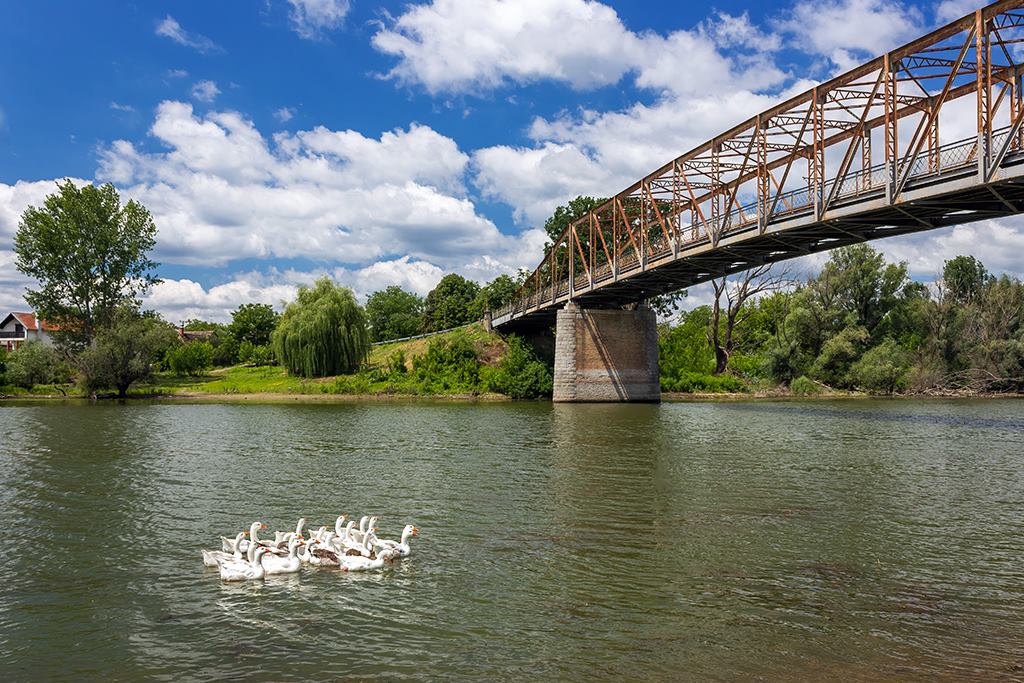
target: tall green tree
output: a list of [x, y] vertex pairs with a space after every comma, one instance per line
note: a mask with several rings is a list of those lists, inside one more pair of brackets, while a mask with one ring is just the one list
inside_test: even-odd
[[274, 352], [277, 359], [291, 374], [307, 377], [321, 377], [355, 372], [366, 358], [370, 347], [370, 341], [365, 314], [351, 290], [334, 284], [328, 277], [317, 279], [312, 287], [300, 287], [296, 301], [287, 306], [272, 337]]
[[477, 320], [480, 314], [474, 305], [480, 289], [478, 284], [455, 273], [451, 273], [443, 277], [438, 284], [426, 297], [424, 315], [424, 331], [429, 332], [454, 328]]
[[240, 344], [247, 341], [254, 346], [265, 345], [269, 344], [273, 332], [277, 325], [279, 316], [270, 305], [258, 303], [241, 304], [232, 314], [232, 321], [228, 326], [228, 330], [232, 337]]
[[366, 312], [373, 341], [383, 341], [415, 335], [420, 332], [423, 325], [423, 314], [424, 302], [421, 297], [396, 285], [392, 285], [369, 295], [366, 305]]
[[46, 197], [42, 207], [29, 206], [22, 215], [15, 241], [16, 265], [19, 271], [36, 280], [41, 287], [27, 290], [25, 298], [40, 317], [60, 325], [59, 340], [72, 345], [87, 345], [92, 342], [97, 329], [108, 321], [118, 306], [135, 301], [160, 280], [151, 272], [158, 265], [147, 256], [155, 243], [157, 228], [148, 210], [133, 199], [122, 206], [117, 190], [111, 184], [76, 186], [69, 180], [57, 183], [57, 192]]
[[473, 307], [481, 316], [484, 311], [494, 311], [509, 303], [522, 285], [528, 273], [521, 270], [516, 278], [503, 274], [498, 276], [480, 289]]
[[972, 256], [960, 255], [944, 262], [942, 279], [946, 294], [957, 304], [966, 304], [976, 299], [993, 279], [982, 262]]

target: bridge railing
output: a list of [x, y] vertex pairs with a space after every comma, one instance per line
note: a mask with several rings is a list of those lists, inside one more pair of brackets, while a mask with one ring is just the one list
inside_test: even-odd
[[[909, 187], [921, 187], [948, 173], [977, 168], [979, 182], [990, 182], [997, 167], [1024, 147], [1024, 51], [1024, 0], [1000, 0], [768, 109], [683, 154], [571, 223], [553, 245], [510, 305], [496, 312], [500, 318], [555, 304], [576, 293], [602, 287], [673, 260], [697, 244], [709, 243], [715, 248], [725, 236], [734, 242], [741, 233], [763, 234], [769, 225], [805, 215], [821, 220], [839, 206], [848, 206], [868, 198], [897, 203]], [[941, 146], [940, 121], [952, 118], [954, 127], [963, 125], [963, 107], [944, 104], [955, 100], [976, 106], [978, 134]], [[724, 252], [718, 269], [733, 270], [741, 263], [757, 264], [758, 256], [737, 254], [738, 261], [727, 262]]]
[[[576, 293], [599, 287], [620, 275], [629, 274], [642, 268], [645, 255], [647, 261], [658, 261], [674, 253], [707, 242], [710, 238], [703, 225], [691, 223], [675, 233], [697, 235], [689, 239], [679, 239], [676, 245], [662, 237], [653, 238], [647, 241], [642, 255], [632, 252], [624, 253], [619, 260], [617, 273], [613, 263], [603, 262], [591, 271], [574, 276], [572, 291]], [[934, 152], [931, 158], [921, 158], [915, 161], [910, 174], [912, 180], [959, 171], [977, 164], [978, 138], [970, 138], [946, 144]], [[570, 279], [566, 277], [559, 280], [555, 286], [545, 286], [498, 309], [493, 313], [494, 317], [513, 316], [561, 301], [570, 295]], [[883, 191], [890, 180], [885, 164], [878, 164], [864, 171], [849, 174], [842, 179], [837, 200], [856, 199], [872, 193]], [[708, 227], [718, 231], [718, 238], [748, 229], [758, 222], [758, 202], [752, 202], [736, 208], [716, 223], [710, 223]], [[779, 208], [772, 215], [772, 221], [787, 219], [799, 214], [813, 211], [815, 204], [812, 189], [799, 188], [780, 195]], [[1010, 127], [1005, 127], [993, 132], [991, 146], [1001, 146], [1011, 133]], [[826, 193], [831, 192], [835, 179], [824, 185]]]

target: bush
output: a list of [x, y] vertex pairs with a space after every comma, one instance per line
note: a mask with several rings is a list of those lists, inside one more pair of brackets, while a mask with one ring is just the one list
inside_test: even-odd
[[5, 364], [6, 368], [6, 381], [14, 385], [29, 389], [38, 384], [48, 384], [68, 381], [70, 377], [70, 371], [57, 352], [51, 347], [41, 342], [32, 341], [21, 345], [7, 356]]
[[218, 333], [216, 337], [217, 343], [213, 345], [213, 365], [219, 367], [225, 367], [233, 365], [239, 361], [240, 347], [238, 340], [225, 330]]
[[388, 358], [387, 362], [390, 374], [403, 375], [407, 373], [406, 356], [404, 351], [400, 350], [391, 354]]
[[165, 362], [170, 371], [179, 376], [202, 376], [213, 364], [213, 347], [206, 341], [201, 342], [197, 341], [181, 345], [169, 351]]
[[746, 387], [742, 381], [730, 375], [716, 375], [692, 372], [682, 372], [674, 377], [662, 377], [661, 382], [662, 390], [670, 392], [693, 393], [735, 393], [744, 391]]
[[811, 372], [813, 377], [832, 386], [849, 386], [851, 382], [849, 371], [852, 365], [859, 359], [870, 339], [867, 329], [861, 326], [851, 326], [845, 328], [823, 344], [821, 352], [814, 363]]
[[0, 348], [0, 386], [7, 385], [6, 372], [6, 364], [8, 353], [6, 348]]
[[464, 336], [457, 336], [442, 338], [430, 342], [426, 353], [414, 360], [414, 371], [423, 393], [477, 393], [480, 389], [480, 364], [473, 343]]
[[272, 365], [274, 361], [273, 352], [269, 346], [263, 344], [255, 345], [246, 340], [241, 343], [238, 348], [238, 360], [242, 363], [249, 365], [258, 367]]
[[905, 387], [910, 361], [908, 354], [893, 339], [887, 339], [868, 351], [851, 367], [850, 377], [857, 385], [868, 392], [891, 394], [898, 388]]
[[798, 396], [812, 396], [822, 394], [822, 386], [810, 379], [804, 375], [802, 375], [791, 382], [790, 389], [792, 394]]
[[532, 349], [518, 336], [509, 336], [508, 341], [508, 350], [496, 369], [488, 373], [488, 385], [490, 389], [516, 399], [529, 399], [552, 395], [553, 381], [552, 373], [544, 363], [538, 359]]

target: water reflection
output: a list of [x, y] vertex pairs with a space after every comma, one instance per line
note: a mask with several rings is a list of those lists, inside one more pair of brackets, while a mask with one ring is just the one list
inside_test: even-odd
[[[959, 402], [754, 403], [637, 405], [457, 404], [0, 406], [0, 527], [11, 531], [0, 584], [0, 671], [14, 678], [305, 678], [467, 679], [520, 678], [947, 680], [1013, 678], [1024, 659], [1024, 556], [1022, 404], [1012, 401]], [[408, 520], [422, 528], [414, 556], [379, 574], [315, 570], [252, 584], [223, 584], [199, 562], [198, 549], [258, 519], [283, 530], [305, 515], [314, 529], [341, 514], [383, 514], [382, 529], [394, 536]]]

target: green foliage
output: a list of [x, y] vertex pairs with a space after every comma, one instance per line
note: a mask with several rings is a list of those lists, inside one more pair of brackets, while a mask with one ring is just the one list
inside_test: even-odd
[[850, 378], [860, 388], [872, 393], [892, 394], [896, 389], [905, 386], [906, 378], [910, 365], [909, 354], [905, 351], [892, 339], [887, 339], [867, 352], [850, 368]]
[[6, 348], [0, 346], [0, 386], [4, 386], [7, 382], [6, 372], [7, 368], [6, 366], [8, 355]]
[[387, 361], [389, 372], [392, 374], [401, 375], [407, 373], [408, 369], [406, 355], [403, 350], [398, 350], [389, 356]]
[[40, 317], [62, 326], [54, 335], [60, 341], [76, 348], [82, 348], [91, 342], [97, 329], [108, 321], [118, 307], [133, 302], [159, 281], [151, 272], [158, 265], [146, 255], [154, 246], [157, 229], [147, 209], [133, 200], [123, 206], [113, 184], [76, 186], [69, 180], [57, 183], [57, 192], [46, 197], [41, 208], [30, 206], [22, 214], [15, 240], [16, 264], [19, 271], [39, 282], [41, 288], [26, 290], [25, 298]]
[[514, 279], [508, 275], [504, 274], [500, 275], [479, 290], [473, 306], [474, 311], [478, 312], [476, 317], [481, 317], [484, 311], [494, 311], [509, 303], [522, 285], [527, 273], [521, 270], [518, 278]]
[[821, 394], [823, 389], [819, 384], [810, 379], [806, 375], [801, 375], [792, 381], [790, 385], [791, 393], [797, 396], [813, 396]]
[[154, 314], [140, 314], [133, 307], [123, 306], [115, 311], [107, 325], [97, 331], [93, 344], [81, 352], [76, 359], [81, 387], [91, 395], [102, 389], [114, 388], [123, 398], [132, 384], [147, 378], [152, 374], [154, 363], [166, 354], [168, 349], [178, 344], [175, 328]]
[[550, 369], [540, 360], [526, 342], [516, 336], [511, 336], [507, 339], [508, 349], [497, 368], [488, 373], [487, 384], [491, 390], [518, 399], [531, 399], [552, 395], [553, 379]]
[[194, 332], [197, 331], [220, 330], [224, 327], [220, 324], [212, 321], [207, 321], [202, 319], [190, 318], [181, 325], [181, 330]]
[[744, 391], [747, 387], [741, 380], [729, 375], [715, 375], [707, 373], [683, 372], [668, 378], [663, 376], [661, 382], [663, 391], [693, 393], [735, 393]]
[[213, 349], [213, 364], [218, 367], [226, 367], [234, 364], [239, 361], [240, 345], [237, 339], [225, 329], [224, 332], [217, 335], [212, 343]]
[[414, 360], [414, 372], [424, 393], [434, 394], [451, 393], [477, 393], [481, 390], [480, 373], [481, 366], [473, 343], [462, 334], [449, 337], [442, 337], [430, 342], [424, 355]]
[[426, 296], [424, 315], [424, 330], [428, 332], [449, 329], [469, 323], [479, 319], [481, 313], [475, 305], [480, 289], [479, 285], [457, 274], [452, 273], [444, 276], [435, 288]]
[[6, 383], [29, 389], [38, 384], [49, 384], [68, 381], [70, 372], [57, 351], [42, 342], [31, 341], [20, 345], [16, 350], [7, 355], [5, 364], [6, 376]]
[[544, 225], [544, 229], [551, 242], [556, 242], [570, 224], [594, 209], [608, 201], [606, 198], [598, 198], [587, 196], [578, 196], [567, 204], [557, 207], [552, 216], [547, 219]]
[[274, 358], [272, 348], [266, 344], [262, 344], [256, 345], [247, 340], [239, 344], [238, 357], [239, 361], [245, 364], [258, 367], [270, 365], [274, 363]]
[[677, 312], [688, 295], [688, 290], [682, 290], [654, 297], [647, 300], [647, 304], [655, 311], [660, 318], [670, 318]]
[[[683, 376], [712, 374], [715, 364], [714, 354], [707, 340], [706, 330], [710, 314], [710, 307], [702, 306], [681, 315], [678, 324], [670, 327], [666, 326], [661, 327], [658, 340], [660, 373], [662, 386], [675, 386]], [[672, 392], [676, 389], [666, 389]]]
[[813, 364], [811, 371], [811, 377], [831, 386], [850, 386], [852, 383], [848, 375], [850, 368], [860, 357], [867, 347], [870, 340], [870, 336], [866, 328], [856, 325], [844, 329], [838, 334], [826, 341], [820, 354]]
[[165, 363], [169, 370], [179, 376], [202, 376], [213, 365], [213, 348], [210, 343], [203, 341], [196, 341], [176, 346], [166, 353]]
[[949, 260], [945, 261], [942, 278], [947, 295], [957, 304], [966, 304], [976, 299], [993, 279], [983, 264], [972, 256], [961, 255]]
[[227, 327], [228, 332], [240, 345], [247, 341], [251, 346], [269, 345], [273, 333], [277, 325], [279, 317], [270, 305], [257, 303], [241, 304], [238, 309], [232, 313], [232, 322]]
[[373, 341], [384, 341], [417, 335], [423, 326], [423, 314], [424, 302], [422, 298], [397, 286], [393, 285], [373, 293], [367, 298], [366, 313]]
[[838, 303], [849, 312], [856, 324], [865, 328], [872, 337], [877, 337], [876, 333], [884, 330], [883, 324], [899, 302], [903, 289], [909, 282], [906, 264], [887, 264], [882, 254], [866, 244], [857, 244], [835, 250], [824, 268], [836, 281]]
[[272, 337], [275, 358], [291, 373], [305, 377], [320, 377], [354, 372], [366, 358], [370, 345], [365, 314], [350, 290], [336, 285], [327, 277], [317, 280], [313, 287], [300, 287], [296, 301], [287, 307]]

